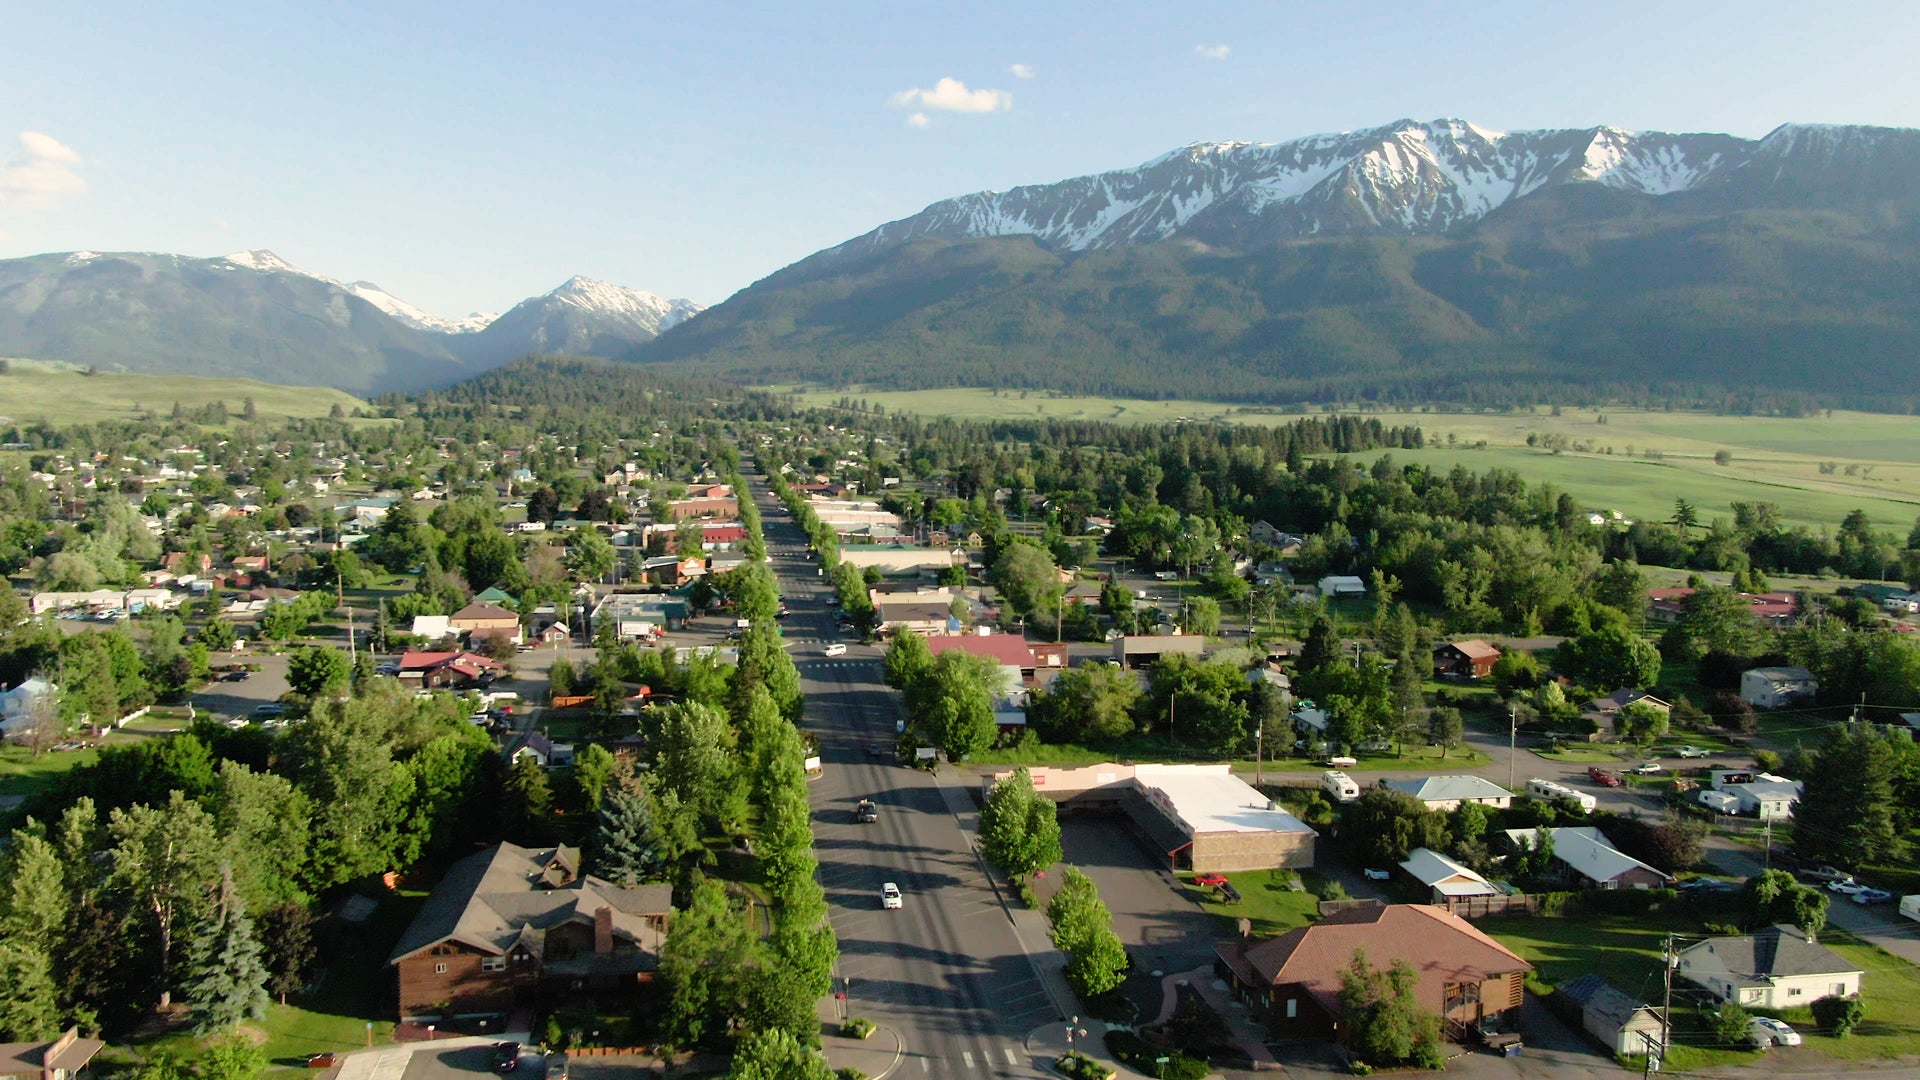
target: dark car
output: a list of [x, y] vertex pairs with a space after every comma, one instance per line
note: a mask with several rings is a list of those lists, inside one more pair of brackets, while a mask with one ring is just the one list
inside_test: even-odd
[[503, 1074], [513, 1072], [517, 1069], [522, 1045], [517, 1042], [505, 1041], [495, 1043], [491, 1049], [492, 1067], [494, 1071]]
[[855, 820], [860, 823], [871, 823], [877, 821], [877, 810], [874, 803], [869, 800], [862, 800], [857, 804], [854, 813]]
[[236, 682], [245, 681], [251, 677], [251, 673], [244, 670], [237, 670], [228, 673], [222, 676], [222, 681], [231, 682]]
[[545, 1080], [568, 1080], [568, 1071], [569, 1061], [568, 1056], [565, 1052], [555, 1051], [547, 1054], [544, 1062], [545, 1074]]
[[889, 756], [888, 748], [883, 744], [878, 742], [871, 742], [866, 745], [866, 756], [877, 759]]

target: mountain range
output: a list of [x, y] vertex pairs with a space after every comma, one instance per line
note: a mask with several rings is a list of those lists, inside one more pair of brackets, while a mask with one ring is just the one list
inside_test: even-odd
[[964, 385], [1055, 388], [1077, 392], [1271, 401], [1386, 399], [1510, 400], [1593, 396], [1785, 392], [1901, 409], [1916, 400], [1920, 301], [1920, 131], [1852, 126], [1784, 125], [1762, 139], [1589, 128], [1501, 133], [1449, 118], [1273, 143], [1218, 142], [1193, 144], [1126, 170], [944, 200], [782, 269], [631, 355], [636, 361], [677, 361], [738, 379], [910, 388]]
[[562, 352], [587, 356], [619, 356], [701, 310], [701, 306], [579, 276], [498, 316], [479, 313], [452, 320], [425, 311], [366, 281], [343, 282], [305, 271], [265, 249], [213, 258], [147, 253], [60, 253], [0, 261], [0, 355], [67, 361], [111, 370], [246, 377], [275, 382], [331, 385], [363, 394], [446, 385], [528, 354]]

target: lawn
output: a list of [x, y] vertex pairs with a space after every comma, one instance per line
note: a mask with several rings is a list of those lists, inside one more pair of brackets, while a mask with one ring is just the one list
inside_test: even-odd
[[26, 746], [6, 744], [0, 746], [0, 798], [16, 796], [31, 797], [52, 785], [60, 775], [77, 767], [93, 763], [98, 757], [97, 750], [66, 751], [60, 752], [44, 751], [36, 758]]
[[[1280, 934], [1318, 919], [1319, 887], [1325, 882], [1311, 870], [1302, 875], [1289, 870], [1240, 871], [1227, 876], [1243, 898], [1239, 904], [1228, 904], [1218, 901], [1215, 889], [1193, 885], [1190, 875], [1182, 875], [1182, 884], [1207, 912], [1221, 919], [1224, 932], [1237, 932], [1237, 921], [1243, 917], [1251, 920], [1253, 933], [1261, 935]], [[1289, 888], [1289, 883], [1300, 879], [1305, 889], [1297, 891]]]
[[0, 377], [0, 399], [8, 416], [23, 423], [46, 418], [65, 424], [137, 419], [144, 410], [165, 418], [176, 401], [189, 410], [216, 400], [224, 402], [233, 421], [240, 420], [244, 402], [251, 396], [261, 419], [325, 417], [336, 403], [348, 414], [368, 404], [343, 391], [325, 387], [297, 387], [239, 379], [104, 372], [90, 376], [69, 365], [14, 359], [7, 374]]
[[[1038, 766], [1075, 767], [1110, 761], [1147, 761], [1181, 763], [1218, 763], [1221, 759], [1172, 742], [1158, 735], [1130, 738], [1101, 749], [1073, 744], [1042, 744], [985, 750], [968, 756], [966, 764], [984, 766]], [[1358, 755], [1360, 770], [1415, 770], [1442, 767], [1450, 769], [1470, 769], [1486, 765], [1490, 759], [1486, 753], [1464, 747], [1453, 748], [1443, 759], [1438, 747], [1409, 747], [1405, 754]], [[1325, 771], [1324, 759], [1268, 758], [1258, 768], [1267, 773]], [[1251, 757], [1230, 761], [1233, 771], [1250, 782], [1257, 765]]]

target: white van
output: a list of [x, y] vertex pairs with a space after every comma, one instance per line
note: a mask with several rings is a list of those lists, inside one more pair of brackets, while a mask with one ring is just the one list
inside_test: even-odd
[[827, 657], [838, 657], [846, 654], [847, 650], [847, 646], [843, 643], [836, 643], [828, 644], [823, 650], [823, 655]]
[[1901, 897], [1898, 906], [1899, 913], [1903, 916], [1913, 920], [1920, 921], [1920, 894], [1912, 894]]
[[1323, 773], [1320, 787], [1338, 802], [1345, 803], [1357, 800], [1361, 793], [1358, 784], [1342, 771], [1332, 770]]

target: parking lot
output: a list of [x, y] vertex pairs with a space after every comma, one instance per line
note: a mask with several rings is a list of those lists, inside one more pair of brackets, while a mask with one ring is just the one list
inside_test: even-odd
[[[1228, 935], [1193, 900], [1168, 869], [1137, 839], [1125, 817], [1069, 817], [1062, 819], [1063, 864], [1075, 866], [1093, 880], [1113, 916], [1113, 929], [1135, 958], [1137, 968], [1148, 971], [1185, 971], [1211, 961], [1214, 941]], [[1058, 881], [1043, 879], [1035, 884], [1044, 901], [1058, 888]]]

